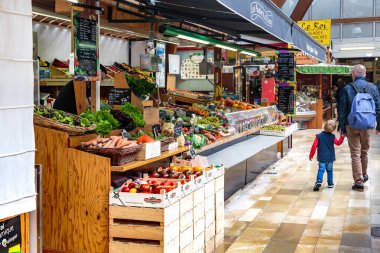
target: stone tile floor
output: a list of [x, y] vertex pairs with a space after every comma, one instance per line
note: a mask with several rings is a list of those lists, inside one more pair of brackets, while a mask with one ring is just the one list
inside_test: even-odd
[[296, 133], [293, 139], [293, 149], [289, 154], [265, 171], [251, 184], [231, 198], [226, 204], [225, 211], [225, 236], [224, 245], [218, 248], [215, 252], [290, 253], [355, 253], [380, 252], [380, 238], [371, 237], [371, 227], [380, 226], [380, 136], [372, 136], [371, 142], [369, 169], [369, 180], [365, 186], [365, 191], [361, 193], [351, 190], [352, 182], [351, 161], [347, 141], [340, 147], [335, 148], [337, 159], [334, 165], [334, 174], [335, 188], [328, 189], [325, 181], [319, 192], [313, 192], [317, 169], [317, 161], [309, 162], [307, 157], [315, 135], [318, 131], [312, 130], [303, 130]]

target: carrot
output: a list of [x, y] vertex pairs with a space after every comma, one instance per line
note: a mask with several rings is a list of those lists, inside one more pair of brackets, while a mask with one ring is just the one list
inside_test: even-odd
[[97, 139], [92, 139], [94, 140], [90, 140], [86, 142], [82, 142], [81, 145], [87, 147], [93, 145], [97, 145], [97, 141], [98, 143]]
[[107, 148], [111, 145], [112, 141], [113, 140], [109, 140], [108, 142], [103, 145], [103, 148]]
[[108, 148], [114, 148], [115, 146], [115, 145], [119, 139], [120, 138], [116, 136], [116, 138], [112, 138], [112, 135], [111, 137], [111, 143]]
[[101, 141], [102, 143], [106, 143], [111, 139], [109, 138], [102, 138]]

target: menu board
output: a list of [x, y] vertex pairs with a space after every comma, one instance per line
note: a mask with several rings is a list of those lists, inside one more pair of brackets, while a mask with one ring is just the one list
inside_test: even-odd
[[0, 221], [0, 253], [17, 252], [21, 252], [22, 235], [21, 226], [21, 218], [20, 216], [16, 216], [16, 217], [2, 221]]
[[86, 13], [78, 11], [73, 11], [73, 39], [75, 59], [74, 60], [74, 80], [91, 81], [96, 81], [100, 80], [100, 69], [98, 47], [98, 24], [97, 15], [93, 14]]
[[294, 114], [295, 108], [295, 99], [294, 86], [279, 86], [277, 95], [278, 97], [278, 101], [277, 108], [285, 114]]
[[295, 73], [294, 74], [295, 68], [295, 66], [294, 53], [279, 53], [277, 61], [278, 65], [278, 79], [283, 80], [290, 81], [294, 81]]
[[131, 90], [126, 88], [112, 88], [109, 94], [108, 99], [108, 104], [112, 106], [113, 105], [123, 105], [128, 102], [131, 102]]

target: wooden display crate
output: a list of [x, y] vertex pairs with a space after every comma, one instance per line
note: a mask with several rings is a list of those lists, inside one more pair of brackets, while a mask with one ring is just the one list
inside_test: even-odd
[[209, 196], [205, 199], [205, 213], [209, 212], [210, 211], [215, 211], [215, 194], [213, 194]]
[[180, 234], [181, 233], [183, 232], [194, 224], [193, 221], [193, 210], [191, 210], [189, 211], [183, 215], [180, 216], [179, 226], [180, 230]]
[[203, 232], [195, 238], [193, 242], [193, 247], [194, 253], [204, 253], [205, 247], [205, 233]]
[[190, 243], [184, 248], [179, 251], [181, 253], [194, 253], [193, 242], [192, 240], [191, 243]]
[[208, 211], [205, 211], [205, 225], [207, 229], [211, 224], [215, 224], [215, 217], [216, 217], [215, 213], [215, 209], [214, 208]]
[[205, 192], [205, 199], [206, 199], [212, 195], [214, 195], [215, 191], [215, 180], [212, 180], [204, 184]]
[[204, 252], [205, 253], [210, 253], [214, 252], [215, 248], [215, 239], [213, 236], [210, 240], [205, 243]]
[[109, 253], [132, 252], [179, 252], [179, 202], [178, 202], [164, 209], [117, 206], [110, 206], [110, 220], [109, 235], [110, 239], [109, 248]]
[[199, 205], [204, 205], [205, 197], [205, 189], [206, 188], [202, 187], [198, 189], [193, 192], [193, 201], [194, 207], [198, 206]]
[[215, 249], [219, 247], [219, 246], [223, 244], [224, 240], [224, 229], [220, 231], [218, 231], [215, 235]]
[[[220, 176], [215, 178], [215, 192], [218, 192], [222, 190], [223, 189], [224, 191], [224, 175], [222, 175]], [[223, 201], [224, 203], [224, 200]]]
[[179, 214], [181, 216], [188, 212], [192, 210], [194, 206], [193, 205], [193, 193], [192, 193], [188, 195], [183, 197], [179, 200], [180, 209]]
[[158, 157], [161, 155], [161, 142], [159, 141], [153, 141], [155, 142], [145, 143], [144, 142], [142, 149], [138, 152], [136, 157], [135, 160], [139, 161], [143, 161], [148, 160], [153, 158]]
[[193, 242], [193, 226], [190, 226], [189, 228], [184, 231], [180, 233], [179, 239], [180, 243], [180, 248], [181, 252], [183, 252], [181, 251], [187, 247], [187, 246]]
[[204, 233], [205, 229], [205, 217], [203, 217], [197, 221], [194, 221], [194, 238], [196, 238], [203, 233]]

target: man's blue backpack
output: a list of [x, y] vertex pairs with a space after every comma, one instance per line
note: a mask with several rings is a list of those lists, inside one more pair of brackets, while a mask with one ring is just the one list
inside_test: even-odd
[[348, 116], [348, 120], [349, 126], [355, 129], [364, 130], [371, 129], [375, 128], [376, 122], [376, 118], [375, 103], [373, 98], [368, 92], [370, 88], [369, 82], [367, 86], [361, 93], [355, 83], [351, 84], [357, 93], [352, 102], [352, 105], [350, 113]]

